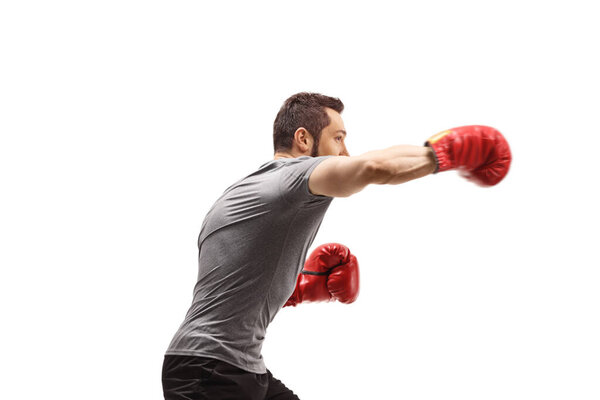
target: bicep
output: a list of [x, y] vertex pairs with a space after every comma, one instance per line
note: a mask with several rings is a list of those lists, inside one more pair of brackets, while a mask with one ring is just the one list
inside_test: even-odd
[[340, 156], [329, 158], [318, 165], [312, 173], [309, 179], [309, 189], [312, 193], [334, 197], [347, 197], [362, 190], [369, 184], [389, 184], [394, 185], [403, 183], [434, 173], [436, 161], [431, 148], [422, 146], [399, 145], [380, 150], [371, 151], [355, 157]]
[[329, 158], [320, 163], [311, 173], [308, 184], [310, 192], [316, 195], [323, 195], [333, 197], [347, 197], [360, 191], [371, 182], [371, 177], [373, 169], [372, 164], [367, 158], [359, 156], [354, 157], [342, 156], [338, 156]]

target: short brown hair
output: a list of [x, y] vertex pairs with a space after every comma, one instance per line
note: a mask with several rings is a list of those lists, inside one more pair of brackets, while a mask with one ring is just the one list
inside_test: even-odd
[[275, 119], [273, 127], [273, 139], [275, 152], [291, 150], [294, 136], [294, 134], [298, 128], [303, 127], [312, 135], [316, 145], [318, 146], [322, 130], [331, 123], [331, 121], [324, 108], [327, 107], [332, 109], [341, 114], [344, 108], [343, 103], [337, 98], [331, 97], [316, 93], [302, 92], [293, 95], [286, 100], [280, 109]]

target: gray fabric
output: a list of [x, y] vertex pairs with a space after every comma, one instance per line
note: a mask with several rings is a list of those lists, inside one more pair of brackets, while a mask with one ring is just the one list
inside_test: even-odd
[[229, 187], [215, 203], [205, 217], [198, 240], [199, 250], [199, 271], [192, 304], [184, 321], [175, 335], [167, 351], [166, 355], [189, 355], [216, 358], [253, 373], [267, 373], [261, 353], [262, 344], [269, 324], [292, 293], [309, 249], [333, 197], [312, 195], [308, 188], [308, 178], [315, 167], [327, 157], [304, 157], [274, 160], [262, 165], [258, 170]]

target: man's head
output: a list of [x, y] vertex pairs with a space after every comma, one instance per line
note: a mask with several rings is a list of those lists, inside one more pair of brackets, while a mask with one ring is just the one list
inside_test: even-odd
[[278, 113], [274, 122], [273, 137], [276, 157], [286, 155], [294, 157], [302, 155], [318, 156], [327, 155], [349, 155], [344, 142], [346, 134], [345, 128], [340, 114], [344, 110], [344, 105], [339, 99], [315, 93], [300, 92], [292, 96], [285, 101]]

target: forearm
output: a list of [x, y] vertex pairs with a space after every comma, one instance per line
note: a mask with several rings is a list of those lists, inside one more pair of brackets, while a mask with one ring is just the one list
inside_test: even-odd
[[312, 194], [334, 197], [347, 197], [359, 192], [369, 184], [398, 184], [422, 177], [434, 172], [436, 165], [435, 157], [431, 148], [420, 146], [400, 145], [381, 150], [372, 151], [356, 156], [348, 157], [342, 156], [329, 158], [325, 160], [316, 167], [309, 178], [309, 189]]
[[371, 151], [360, 156], [372, 161], [375, 166], [373, 175], [370, 183], [377, 184], [399, 184], [428, 175], [434, 172], [436, 167], [436, 162], [434, 153], [430, 147], [406, 145], [399, 145], [380, 150]]

